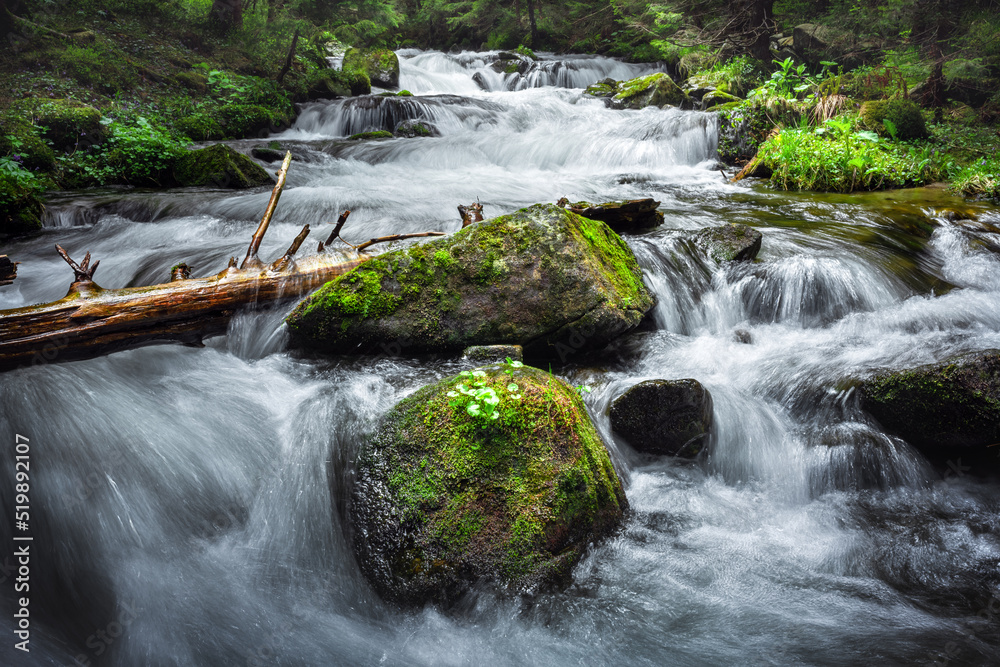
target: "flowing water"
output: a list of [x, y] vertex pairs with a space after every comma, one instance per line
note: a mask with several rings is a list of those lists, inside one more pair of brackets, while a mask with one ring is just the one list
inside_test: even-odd
[[[464, 368], [458, 359], [398, 357], [391, 343], [378, 359], [315, 359], [286, 351], [281, 311], [247, 311], [205, 349], [163, 345], [72, 364], [42, 365], [5, 374], [0, 385], [0, 432], [3, 436], [2, 512], [12, 516], [14, 434], [31, 438], [31, 654], [14, 650], [12, 611], [4, 614], [0, 663], [14, 665], [495, 665], [994, 664], [1000, 659], [1000, 485], [981, 470], [957, 461], [932, 466], [903, 441], [884, 434], [860, 411], [847, 379], [880, 367], [902, 368], [1000, 344], [1000, 210], [955, 200], [935, 189], [849, 196], [779, 193], [762, 186], [729, 185], [715, 168], [716, 117], [673, 110], [614, 111], [580, 89], [606, 76], [624, 79], [650, 70], [593, 57], [546, 59], [524, 75], [495, 75], [482, 55], [403, 51], [401, 86], [415, 95], [315, 102], [282, 137], [300, 152], [263, 250], [277, 256], [305, 222], [323, 231], [342, 209], [354, 211], [343, 235], [360, 240], [387, 233], [459, 229], [456, 205], [482, 201], [488, 218], [537, 202], [656, 197], [667, 222], [661, 229], [628, 238], [658, 299], [651, 328], [624, 338], [602, 355], [569, 359], [555, 371], [595, 389], [585, 400], [617, 463], [633, 510], [619, 534], [589, 551], [566, 590], [541, 595], [529, 605], [479, 594], [456, 610], [399, 611], [373, 595], [347, 547], [335, 505], [346, 467], [379, 416], [409, 391]], [[106, 288], [160, 282], [179, 260], [208, 275], [245, 248], [269, 193], [196, 190], [67, 193], [54, 197], [42, 236], [10, 244], [5, 252], [22, 262], [17, 283], [0, 291], [2, 308], [60, 298], [72, 277], [51, 244], [103, 260], [96, 280]], [[609, 402], [637, 380], [688, 377], [699, 379], [714, 396], [716, 432], [704, 460], [692, 462], [641, 457], [609, 433]], [[750, 223], [765, 235], [759, 263], [721, 267], [706, 258], [689, 241], [692, 230], [731, 221]], [[441, 136], [359, 142], [344, 137], [411, 119], [427, 121]], [[14, 571], [6, 560], [3, 593], [12, 610]], [[0, 541], [12, 546], [12, 525], [0, 521]]]

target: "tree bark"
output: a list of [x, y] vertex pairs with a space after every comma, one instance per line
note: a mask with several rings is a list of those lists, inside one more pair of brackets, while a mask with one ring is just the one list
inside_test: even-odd
[[243, 23], [243, 0], [214, 0], [210, 12], [210, 19], [223, 30], [240, 29]]
[[531, 48], [535, 49], [539, 48], [537, 36], [537, 27], [535, 18], [534, 3], [535, 0], [526, 0], [526, 4], [529, 18], [531, 37]]

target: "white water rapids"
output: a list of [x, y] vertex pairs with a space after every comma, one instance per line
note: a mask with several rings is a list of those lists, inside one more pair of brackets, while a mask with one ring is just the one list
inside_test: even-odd
[[[482, 55], [403, 51], [401, 85], [414, 95], [311, 102], [280, 139], [300, 152], [261, 254], [275, 257], [307, 222], [321, 239], [342, 209], [354, 211], [343, 236], [360, 240], [384, 234], [461, 227], [455, 206], [481, 200], [488, 218], [539, 202], [655, 197], [667, 221], [656, 231], [627, 237], [658, 300], [650, 329], [627, 336], [605, 353], [553, 368], [572, 383], [595, 388], [585, 399], [625, 482], [632, 511], [619, 534], [589, 551], [568, 589], [539, 596], [530, 606], [480, 595], [452, 612], [398, 610], [375, 597], [347, 548], [336, 504], [345, 468], [381, 414], [418, 387], [466, 368], [455, 358], [316, 359], [286, 351], [281, 312], [245, 312], [205, 349], [163, 345], [70, 364], [42, 365], [5, 374], [0, 382], [0, 437], [6, 438], [0, 482], [0, 544], [13, 553], [14, 437], [20, 433], [31, 441], [31, 654], [13, 649], [14, 612], [4, 613], [0, 665], [734, 665], [995, 664], [1000, 660], [1000, 484], [957, 461], [946, 477], [904, 442], [883, 433], [859, 410], [845, 380], [881, 367], [903, 368], [1000, 345], [1000, 210], [960, 202], [933, 190], [850, 196], [780, 193], [761, 186], [729, 185], [715, 168], [717, 120], [713, 114], [672, 110], [615, 111], [583, 95], [582, 87], [608, 76], [625, 79], [651, 70], [598, 57], [548, 57], [524, 76], [495, 74]], [[160, 282], [183, 260], [200, 276], [215, 272], [246, 247], [269, 192], [189, 191], [65, 193], [54, 196], [44, 234], [9, 244], [3, 251], [21, 263], [16, 285], [0, 289], [0, 309], [61, 298], [72, 276], [51, 245], [103, 260], [95, 280], [107, 288]], [[611, 435], [606, 410], [631, 384], [650, 378], [695, 378], [711, 390], [717, 431], [705, 457], [697, 462], [643, 458]], [[732, 221], [752, 224], [765, 235], [758, 263], [719, 267], [690, 244], [691, 231]], [[441, 136], [349, 142], [349, 134], [389, 128], [410, 118], [428, 122]], [[979, 221], [953, 221], [943, 206], [972, 209]], [[3, 595], [10, 611], [17, 596], [5, 561]]]

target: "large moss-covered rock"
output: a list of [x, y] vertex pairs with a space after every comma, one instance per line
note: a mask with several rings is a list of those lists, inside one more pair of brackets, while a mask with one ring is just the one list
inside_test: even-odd
[[13, 110], [5, 110], [0, 117], [0, 156], [9, 156], [26, 168], [31, 170], [50, 171], [55, 167], [55, 155], [52, 149], [36, 133], [36, 128], [20, 115], [20, 111]]
[[934, 450], [945, 448], [984, 448], [1000, 442], [1000, 349], [951, 358], [940, 363], [903, 371], [881, 372], [862, 382], [860, 387], [861, 405], [888, 430], [918, 447]]
[[16, 236], [40, 230], [42, 226], [41, 219], [44, 207], [35, 190], [22, 186], [14, 177], [0, 171], [0, 236]]
[[272, 184], [273, 180], [265, 170], [246, 156], [223, 144], [217, 144], [206, 148], [191, 151], [177, 161], [174, 167], [174, 177], [181, 186], [210, 186], [222, 188], [242, 189]]
[[[534, 368], [499, 363], [427, 386], [397, 404], [382, 420], [358, 456], [348, 512], [354, 551], [362, 570], [383, 598], [408, 605], [434, 601], [450, 603], [473, 585], [490, 585], [504, 593], [530, 592], [547, 585], [565, 581], [587, 544], [611, 531], [620, 523], [627, 501], [608, 454], [577, 393], [558, 378]], [[492, 414], [471, 415], [466, 391], [492, 390], [498, 399]]]
[[599, 347], [637, 325], [653, 304], [653, 298], [644, 285], [634, 255], [618, 235], [601, 222], [589, 220], [553, 205], [537, 205], [506, 216], [474, 224], [448, 237], [375, 257], [327, 284], [298, 306], [287, 320], [294, 345], [343, 353], [377, 351], [382, 344], [395, 341], [411, 352], [457, 351], [476, 344], [521, 344], [529, 354], [561, 355], [580, 349]]
[[46, 128], [42, 137], [50, 141], [56, 150], [71, 150], [81, 145], [99, 144], [108, 137], [107, 127], [101, 124], [101, 113], [96, 109], [72, 99], [57, 99], [37, 102], [33, 108], [36, 125]]
[[361, 72], [366, 74], [372, 85], [388, 88], [396, 88], [399, 84], [400, 67], [398, 58], [395, 53], [387, 49], [367, 49], [351, 48], [346, 51], [343, 61], [342, 72]]
[[755, 259], [760, 250], [762, 242], [762, 233], [746, 225], [735, 223], [729, 223], [721, 226], [702, 229], [695, 235], [695, 242], [701, 247], [714, 259], [719, 262], [732, 261], [751, 261]]
[[864, 103], [861, 108], [861, 117], [867, 127], [885, 136], [891, 135], [884, 121], [888, 121], [892, 123], [895, 129], [896, 138], [900, 140], [921, 139], [929, 136], [920, 107], [910, 100], [898, 99], [891, 100], [869, 101]]
[[371, 93], [371, 83], [368, 77], [364, 72], [355, 70], [341, 71], [330, 69], [317, 70], [311, 74], [307, 83], [307, 97], [311, 100], [344, 97], [367, 94]]
[[699, 453], [705, 444], [713, 423], [713, 403], [710, 393], [697, 381], [692, 379], [672, 380], [648, 380], [635, 385], [614, 401], [610, 410], [611, 428], [640, 452], [692, 458]]
[[615, 106], [631, 109], [640, 109], [651, 106], [662, 108], [666, 106], [689, 106], [689, 100], [687, 95], [667, 74], [660, 72], [647, 76], [621, 82], [617, 85], [616, 93], [612, 99]]

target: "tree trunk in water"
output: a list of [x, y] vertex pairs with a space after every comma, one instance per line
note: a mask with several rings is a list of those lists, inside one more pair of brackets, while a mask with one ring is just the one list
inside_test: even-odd
[[[51, 303], [0, 311], [0, 372], [25, 366], [87, 359], [157, 343], [174, 342], [201, 347], [203, 339], [226, 333], [230, 319], [243, 307], [273, 304], [297, 299], [370, 258], [361, 251], [373, 244], [422, 236], [442, 235], [438, 232], [395, 235], [371, 240], [342, 252], [329, 252], [321, 242], [317, 255], [296, 260], [295, 256], [309, 232], [307, 224], [282, 256], [268, 265], [260, 260], [257, 253], [279, 199], [292, 157], [287, 152], [263, 219], [252, 237], [244, 263], [238, 267], [234, 257], [220, 273], [202, 278], [190, 278], [190, 270], [184, 263], [173, 266], [169, 282], [151, 286], [106, 290], [92, 280], [100, 262], [91, 265], [89, 252], [79, 265], [57, 244], [57, 250], [73, 270], [75, 278], [66, 297]], [[349, 212], [342, 215], [327, 243], [337, 239]]]
[[210, 19], [223, 30], [239, 29], [242, 28], [243, 18], [243, 0], [214, 0], [210, 12]]
[[526, 4], [529, 17], [531, 36], [531, 48], [534, 49], [538, 48], [537, 31], [534, 9], [534, 0], [526, 0]]

